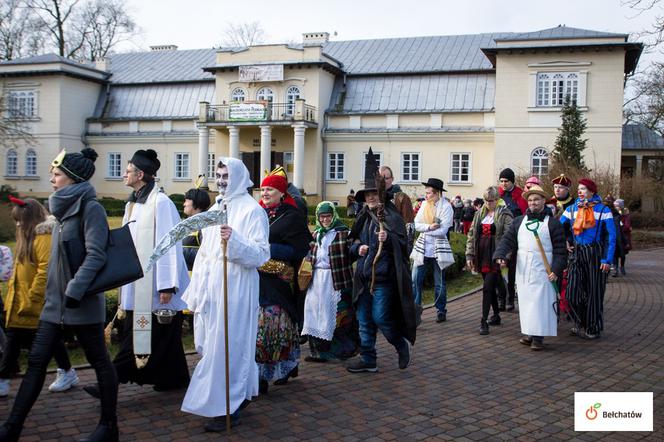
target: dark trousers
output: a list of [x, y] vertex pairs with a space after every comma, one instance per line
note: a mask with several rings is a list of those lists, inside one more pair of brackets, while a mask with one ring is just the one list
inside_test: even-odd
[[508, 304], [514, 305], [515, 299], [515, 287], [516, 265], [516, 257], [513, 257], [513, 259], [508, 260], [508, 276], [507, 291], [503, 291], [499, 292], [499, 300], [501, 304], [505, 304], [505, 302]]
[[[19, 389], [7, 422], [15, 426], [22, 427], [27, 416], [39, 395], [44, 384], [47, 366], [53, 355], [55, 346], [62, 340], [63, 327], [57, 324], [40, 321], [28, 359], [28, 368]], [[74, 325], [66, 326], [72, 329], [83, 349], [87, 359], [94, 369], [96, 374], [100, 389], [101, 411], [101, 418], [103, 422], [115, 422], [118, 386], [116, 373], [108, 353], [104, 338], [104, 327], [103, 323], [84, 325]]]
[[568, 271], [569, 277], [566, 295], [570, 305], [578, 317], [578, 326], [586, 329], [587, 333], [595, 334], [603, 331], [603, 303], [606, 286], [607, 273], [600, 271], [601, 258], [603, 254], [603, 248], [598, 242], [588, 245], [576, 245], [575, 250], [571, 257]]
[[485, 273], [482, 273], [483, 281], [482, 315], [482, 319], [487, 320], [489, 314], [490, 308], [493, 308], [494, 315], [499, 315], [498, 298], [498, 294], [502, 292], [503, 296], [505, 292], [501, 274], [494, 272], [489, 272]]
[[[0, 365], [0, 379], [7, 379], [21, 370], [18, 363], [21, 348], [31, 349], [37, 330], [35, 329], [11, 328], [7, 328], [5, 332], [7, 340], [6, 344]], [[53, 355], [56, 361], [58, 368], [69, 370], [71, 366], [67, 351], [61, 338], [54, 344]]]

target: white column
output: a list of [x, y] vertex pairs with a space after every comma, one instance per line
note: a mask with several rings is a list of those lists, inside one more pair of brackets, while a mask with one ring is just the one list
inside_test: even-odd
[[305, 133], [306, 127], [303, 125], [293, 125], [294, 131], [294, 172], [293, 183], [295, 187], [301, 190], [303, 189], [304, 175], [304, 155]]
[[635, 177], [639, 177], [639, 178], [643, 176], [643, 155], [636, 155], [636, 160]]
[[209, 152], [209, 128], [205, 126], [199, 126], [199, 141], [198, 150], [199, 160], [198, 175], [203, 175], [203, 183], [201, 187], [207, 187], [208, 156]]
[[236, 126], [228, 126], [229, 134], [229, 156], [233, 158], [240, 159], [240, 138], [239, 134], [240, 132], [240, 128]]
[[260, 126], [261, 134], [261, 144], [260, 167], [260, 171], [259, 173], [261, 180], [265, 170], [271, 171], [271, 126]]

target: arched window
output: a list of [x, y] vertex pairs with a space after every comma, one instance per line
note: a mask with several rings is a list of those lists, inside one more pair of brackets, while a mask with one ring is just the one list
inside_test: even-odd
[[37, 176], [37, 156], [36, 152], [32, 149], [28, 149], [26, 153], [25, 174], [27, 176]]
[[5, 172], [6, 176], [18, 176], [18, 157], [17, 153], [15, 149], [11, 149], [7, 151], [6, 160], [6, 170]]
[[264, 88], [259, 89], [256, 96], [256, 99], [260, 101], [267, 101], [272, 102], [274, 97], [274, 93], [273, 93], [272, 89], [271, 89], [267, 87], [262, 87]]
[[301, 98], [300, 89], [296, 86], [290, 86], [286, 92], [286, 101], [287, 105], [286, 110], [287, 115], [292, 115], [294, 112], [294, 108], [295, 100]]
[[543, 176], [548, 174], [548, 166], [549, 168], [548, 159], [548, 152], [542, 147], [538, 147], [533, 150], [531, 154], [531, 171], [532, 175], [537, 176]]
[[232, 91], [231, 96], [231, 101], [236, 102], [241, 102], [245, 101], [245, 91], [241, 88], [236, 88]]

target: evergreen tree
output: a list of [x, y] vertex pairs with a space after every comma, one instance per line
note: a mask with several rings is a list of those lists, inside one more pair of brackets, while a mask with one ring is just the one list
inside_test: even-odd
[[587, 170], [583, 160], [583, 152], [586, 148], [587, 139], [582, 138], [586, 128], [586, 121], [581, 114], [575, 102], [567, 95], [561, 112], [562, 122], [557, 139], [556, 139], [552, 155], [554, 162], [564, 166], [581, 170]]

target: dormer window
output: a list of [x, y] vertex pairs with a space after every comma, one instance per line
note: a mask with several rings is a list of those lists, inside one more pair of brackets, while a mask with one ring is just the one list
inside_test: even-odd
[[566, 96], [569, 95], [573, 103], [578, 103], [579, 87], [579, 77], [578, 73], [572, 72], [555, 72], [543, 73], [541, 72], [537, 74], [537, 90], [536, 94], [537, 100], [537, 107], [558, 107], [563, 106]]

